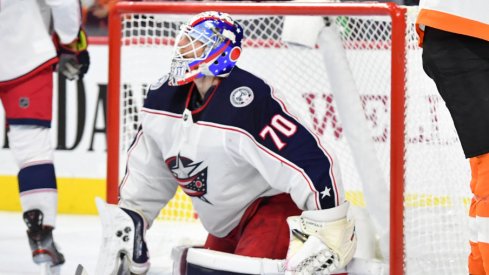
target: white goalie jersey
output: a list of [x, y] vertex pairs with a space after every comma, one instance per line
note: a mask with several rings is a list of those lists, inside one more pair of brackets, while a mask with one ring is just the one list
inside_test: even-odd
[[247, 207], [258, 198], [283, 193], [290, 193], [293, 200], [302, 210], [328, 209], [339, 205], [345, 201], [338, 166], [330, 152], [325, 149], [317, 137], [301, 124], [295, 117], [288, 113], [286, 106], [275, 96], [272, 88], [261, 79], [235, 66], [231, 74], [209, 92], [203, 105], [191, 111], [188, 107], [193, 93], [198, 92], [192, 84], [177, 86], [168, 86], [166, 77], [152, 85], [141, 113], [141, 127], [128, 153], [126, 174], [120, 186], [120, 206], [142, 212], [150, 224], [175, 193], [178, 186], [192, 199], [193, 205], [207, 231], [217, 237], [224, 237], [238, 224]]

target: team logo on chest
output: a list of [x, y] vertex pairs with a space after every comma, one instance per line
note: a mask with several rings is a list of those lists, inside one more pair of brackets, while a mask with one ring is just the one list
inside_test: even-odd
[[231, 92], [230, 98], [231, 104], [235, 107], [244, 107], [248, 105], [253, 101], [254, 97], [253, 91], [248, 87], [244, 86], [237, 88]]
[[165, 75], [159, 79], [158, 80], [157, 82], [151, 84], [150, 87], [151, 90], [155, 90], [159, 88], [168, 80], [169, 76], [167, 73], [166, 75]]
[[179, 155], [171, 157], [164, 161], [177, 181], [179, 185], [186, 194], [191, 197], [196, 197], [202, 200], [207, 203], [211, 204], [204, 196], [207, 192], [207, 167], [202, 167], [202, 162], [195, 162], [188, 158]]

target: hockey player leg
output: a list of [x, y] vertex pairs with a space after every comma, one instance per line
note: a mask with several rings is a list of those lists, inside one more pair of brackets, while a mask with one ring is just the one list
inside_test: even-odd
[[285, 266], [287, 271], [293, 274], [329, 274], [343, 269], [351, 260], [355, 252], [357, 242], [355, 231], [354, 222], [346, 217], [349, 204], [348, 202], [334, 208], [314, 211], [305, 211], [299, 216], [289, 217], [287, 220], [291, 232], [289, 249]]
[[121, 208], [115, 205], [107, 204], [102, 200], [97, 198], [96, 203], [102, 222], [103, 238], [96, 269], [96, 275], [135, 274], [145, 274], [148, 270], [150, 265], [149, 262], [148, 252], [144, 236], [146, 228], [146, 224], [143, 217], [136, 212], [128, 209]]
[[472, 252], [469, 257], [469, 268], [470, 274], [489, 274], [489, 203], [489, 154], [484, 154], [473, 158], [473, 162], [478, 166], [473, 173], [476, 172], [474, 186], [471, 185], [474, 195], [474, 208], [471, 204], [472, 215], [475, 207], [475, 218], [470, 218], [471, 225], [471, 229], [475, 229], [475, 233], [471, 235], [471, 244]]
[[48, 128], [34, 125], [11, 125], [8, 133], [11, 149], [19, 167], [18, 179], [21, 205], [24, 213], [23, 218], [27, 226], [28, 241], [32, 251], [32, 256], [35, 263], [41, 265], [41, 272], [48, 274], [56, 274], [59, 270], [60, 265], [64, 263], [64, 257], [59, 251], [54, 241], [52, 232], [54, 228], [56, 215], [57, 203], [57, 188], [55, 172], [53, 164], [53, 149], [50, 142], [50, 132]]

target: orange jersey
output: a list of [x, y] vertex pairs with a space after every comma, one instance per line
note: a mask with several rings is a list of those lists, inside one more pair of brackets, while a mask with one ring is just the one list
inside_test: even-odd
[[424, 32], [424, 27], [426, 26], [450, 32], [478, 38], [489, 41], [489, 0], [473, 0], [469, 1], [451, 0], [421, 0], [419, 6], [419, 12], [416, 24], [416, 28], [419, 36], [420, 45], [422, 45]]

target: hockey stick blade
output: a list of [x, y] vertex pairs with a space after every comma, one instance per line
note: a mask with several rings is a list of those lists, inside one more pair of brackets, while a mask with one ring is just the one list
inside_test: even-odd
[[88, 275], [88, 274], [85, 269], [80, 263], [77, 267], [76, 272], [75, 270], [75, 275]]

